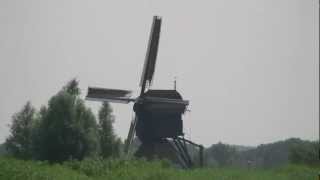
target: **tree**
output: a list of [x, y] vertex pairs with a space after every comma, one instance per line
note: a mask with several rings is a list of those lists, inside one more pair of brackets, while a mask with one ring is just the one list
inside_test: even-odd
[[316, 165], [320, 165], [319, 154], [320, 144], [319, 146], [319, 141], [300, 141], [300, 143], [297, 143], [291, 146], [289, 154], [289, 159], [292, 163], [301, 164]]
[[73, 79], [59, 92], [49, 100], [48, 107], [40, 112], [42, 119], [39, 125], [39, 136], [41, 137], [38, 141], [40, 145], [39, 152], [39, 159], [48, 160], [51, 162], [61, 162], [70, 159], [78, 159], [80, 160], [87, 156], [90, 156], [98, 154], [99, 145], [98, 136], [98, 127], [94, 116], [90, 109], [85, 106], [84, 101], [79, 98], [80, 92], [77, 81]]
[[217, 144], [215, 144], [210, 147], [210, 152], [209, 152], [221, 167], [222, 166], [230, 165], [232, 160], [236, 153], [236, 152], [235, 148], [231, 147], [230, 145], [224, 144], [220, 142]]
[[75, 78], [73, 79], [66, 84], [62, 89], [62, 91], [63, 91], [69, 94], [70, 95], [75, 96], [79, 96], [81, 92], [79, 86], [78, 88], [79, 84], [79, 83]]
[[44, 145], [42, 141], [43, 141], [43, 135], [45, 134], [45, 130], [41, 129], [42, 123], [45, 116], [47, 112], [47, 107], [45, 106], [41, 106], [40, 110], [37, 114], [36, 112], [36, 116], [33, 127], [32, 139], [33, 147], [33, 153], [32, 158], [35, 159], [41, 159], [41, 158], [43, 154], [43, 148], [42, 148]]
[[117, 138], [114, 132], [113, 125], [114, 121], [114, 117], [112, 114], [112, 109], [108, 102], [104, 102], [106, 103], [103, 103], [101, 108], [100, 108], [98, 116], [99, 118], [99, 133], [101, 150], [101, 154], [103, 158], [107, 158], [111, 156], [119, 156], [120, 152], [120, 146], [121, 142], [119, 138]]
[[32, 142], [33, 131], [35, 119], [35, 110], [33, 106], [32, 106], [30, 102], [28, 102], [23, 106], [22, 110], [12, 116], [12, 124], [10, 128], [11, 135], [6, 139], [5, 145], [9, 153], [19, 158], [25, 159], [29, 159], [32, 157], [33, 151], [33, 140]]

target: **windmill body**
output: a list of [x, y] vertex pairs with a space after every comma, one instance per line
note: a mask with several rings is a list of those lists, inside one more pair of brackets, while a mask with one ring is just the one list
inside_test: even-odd
[[183, 138], [183, 127], [182, 114], [186, 111], [189, 101], [183, 99], [179, 92], [175, 90], [158, 90], [150, 89], [155, 68], [159, 42], [161, 25], [161, 18], [154, 15], [146, 57], [140, 82], [140, 95], [135, 98], [131, 98], [131, 91], [125, 90], [89, 87], [86, 99], [98, 101], [120, 103], [134, 103], [133, 108], [135, 115], [131, 123], [127, 139], [125, 145], [125, 152], [128, 153], [130, 145], [135, 135], [137, 136], [142, 143], [137, 152], [136, 153], [137, 156], [144, 156], [151, 159], [153, 156], [168, 158], [181, 164], [185, 167], [190, 167], [192, 164], [191, 159], [186, 147], [186, 142], [190, 143], [199, 147], [201, 151], [202, 146], [196, 144]]
[[[134, 110], [138, 119], [136, 127], [136, 134], [139, 139], [144, 143], [155, 141], [159, 139], [166, 138], [174, 138], [183, 135], [183, 129], [182, 114], [185, 112], [186, 106], [185, 104], [174, 104], [154, 102], [147, 102], [143, 103], [134, 103]], [[178, 100], [182, 100], [181, 95], [177, 91], [173, 90], [149, 90], [142, 96], [149, 98], [168, 98]]]

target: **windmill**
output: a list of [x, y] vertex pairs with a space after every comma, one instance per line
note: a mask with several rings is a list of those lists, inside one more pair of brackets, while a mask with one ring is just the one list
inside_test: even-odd
[[133, 109], [135, 114], [131, 123], [124, 149], [125, 153], [129, 153], [129, 148], [135, 135], [136, 135], [141, 142], [141, 144], [136, 154], [138, 156], [144, 156], [148, 158], [156, 157], [165, 157], [179, 163], [184, 167], [191, 167], [193, 163], [188, 152], [187, 144], [190, 144], [199, 148], [200, 156], [200, 162], [202, 165], [202, 157], [203, 147], [184, 138], [183, 128], [182, 115], [186, 110], [189, 103], [189, 100], [184, 100], [180, 94], [176, 89], [172, 90], [160, 90], [150, 89], [155, 69], [160, 34], [161, 24], [161, 18], [154, 15], [147, 51], [140, 82], [141, 91], [139, 97], [133, 98], [131, 96], [132, 91], [115, 89], [111, 89], [92, 87], [88, 88], [87, 100], [118, 103], [134, 103]]

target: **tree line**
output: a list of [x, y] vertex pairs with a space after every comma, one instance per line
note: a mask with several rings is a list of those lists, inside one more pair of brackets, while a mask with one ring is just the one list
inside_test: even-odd
[[46, 160], [50, 162], [61, 162], [67, 160], [74, 159], [81, 160], [86, 157], [95, 156], [100, 156], [104, 158], [114, 157], [118, 157], [120, 153], [121, 140], [115, 134], [113, 128], [114, 117], [112, 113], [112, 107], [107, 103], [103, 103], [98, 113], [98, 121], [90, 108], [85, 105], [84, 100], [80, 98], [80, 90], [78, 80], [72, 79], [56, 94], [49, 99], [47, 106], [43, 106], [37, 111], [30, 102], [26, 103], [21, 110], [12, 116], [12, 123], [10, 127], [10, 135], [5, 142], [5, 146], [8, 153], [20, 159], [25, 159]]
[[218, 166], [223, 167], [228, 166], [253, 167], [261, 167], [266, 168], [275, 167], [283, 165], [290, 163], [297, 164], [306, 164], [312, 166], [320, 166], [319, 151], [320, 147], [319, 145], [319, 141], [312, 141], [302, 140], [298, 138], [291, 138], [286, 140], [267, 144], [262, 144], [256, 147], [249, 147], [225, 144], [220, 142], [206, 149], [205, 154], [206, 164], [209, 166]]

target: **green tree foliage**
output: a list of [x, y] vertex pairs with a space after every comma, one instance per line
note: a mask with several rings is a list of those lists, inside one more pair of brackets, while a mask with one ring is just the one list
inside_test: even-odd
[[120, 154], [120, 146], [121, 142], [119, 138], [117, 138], [114, 132], [113, 125], [114, 121], [114, 117], [112, 114], [112, 109], [109, 103], [105, 102], [100, 109], [98, 114], [99, 120], [99, 134], [101, 150], [101, 154], [103, 158], [107, 158], [111, 156], [119, 156]]
[[1, 144], [0, 145], [0, 157], [2, 155], [6, 155], [8, 153], [6, 148], [5, 143]]
[[[298, 138], [291, 138], [286, 140], [262, 145], [260, 145], [255, 149], [247, 153], [254, 161], [257, 166], [268, 167], [272, 167], [284, 165], [290, 162], [294, 162], [298, 163], [300, 158], [303, 157], [307, 159], [309, 158], [313, 159], [313, 157], [316, 161], [317, 157], [317, 150], [312, 148], [314, 147], [313, 146], [311, 142], [302, 140]], [[303, 161], [304, 164], [307, 161]], [[297, 157], [297, 159], [294, 158]]]
[[62, 91], [68, 93], [70, 95], [75, 96], [79, 96], [81, 92], [79, 87], [77, 86], [79, 86], [79, 82], [75, 79], [73, 79], [67, 83], [62, 89]]
[[32, 137], [33, 147], [33, 154], [32, 158], [35, 159], [41, 159], [41, 156], [42, 158], [44, 148], [42, 148], [45, 144], [41, 141], [43, 141], [43, 135], [46, 133], [45, 130], [41, 129], [42, 123], [45, 116], [47, 112], [47, 110], [46, 106], [42, 106], [40, 109], [40, 111], [36, 113], [36, 118], [34, 122], [33, 129]]
[[29, 101], [20, 111], [13, 116], [13, 122], [11, 128], [11, 134], [7, 139], [5, 145], [9, 152], [15, 156], [20, 158], [29, 159], [47, 160], [51, 162], [61, 162], [70, 159], [76, 159], [81, 160], [85, 157], [100, 155], [106, 158], [112, 156], [119, 156], [121, 141], [115, 134], [112, 125], [114, 121], [114, 117], [112, 114], [112, 110], [108, 103], [104, 103], [99, 112], [99, 124], [97, 124], [96, 119], [91, 110], [85, 106], [84, 102], [80, 97], [80, 91], [77, 80], [73, 79], [64, 86], [57, 94], [50, 98], [47, 107], [43, 105], [37, 113]]
[[211, 146], [209, 150], [208, 150], [206, 154], [209, 154], [209, 156], [212, 156], [216, 162], [217, 162], [219, 166], [225, 166], [230, 165], [236, 153], [236, 152], [235, 148], [229, 145], [219, 142], [218, 144], [215, 144]]
[[289, 159], [292, 163], [301, 164], [316, 165], [320, 165], [319, 152], [320, 148], [319, 143], [319, 141], [301, 141], [296, 143], [291, 147], [289, 155]]
[[98, 127], [93, 114], [90, 109], [85, 106], [83, 100], [79, 99], [80, 90], [78, 86], [78, 82], [76, 80], [72, 80], [59, 92], [49, 100], [48, 107], [46, 108], [42, 108], [39, 114], [42, 120], [39, 124], [38, 134], [40, 138], [37, 141], [40, 147], [38, 149], [39, 159], [48, 160], [52, 162], [61, 162], [68, 159], [82, 159], [86, 156], [97, 155], [99, 147], [98, 134]]
[[21, 110], [17, 113], [13, 115], [11, 128], [10, 130], [11, 134], [6, 140], [5, 145], [9, 153], [19, 158], [26, 159], [32, 157], [33, 151], [33, 143], [32, 139], [35, 119], [35, 110], [33, 106], [32, 106], [30, 102], [27, 102]]
[[[315, 142], [307, 141], [296, 138], [291, 138], [286, 140], [274, 142], [275, 143], [262, 144], [256, 147], [246, 148], [236, 148], [236, 153], [232, 156], [232, 160], [227, 162], [227, 165], [231, 166], [252, 167], [260, 167], [266, 168], [277, 167], [285, 165], [289, 163], [303, 164], [316, 165], [320, 165], [319, 160], [318, 154], [319, 146], [319, 141]], [[210, 166], [211, 165], [220, 158], [225, 159], [223, 156], [216, 159], [217, 154], [224, 154], [222, 153], [211, 153], [218, 144], [211, 146], [208, 150], [207, 148], [206, 158], [209, 162]], [[224, 149], [220, 147], [220, 152]], [[215, 163], [219, 164], [221, 163], [217, 162]], [[230, 146], [233, 147], [238, 147], [236, 146]], [[212, 164], [212, 159], [214, 160]], [[223, 148], [227, 149], [226, 147]]]

